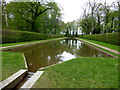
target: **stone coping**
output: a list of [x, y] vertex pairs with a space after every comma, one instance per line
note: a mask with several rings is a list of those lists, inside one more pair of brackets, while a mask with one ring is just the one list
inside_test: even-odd
[[0, 86], [2, 86], [1, 89], [10, 88], [14, 88], [23, 78], [27, 73], [27, 69], [22, 69], [20, 70], [9, 77], [1, 82], [0, 81]]
[[84, 42], [87, 42], [88, 43], [96, 46], [109, 51], [114, 53], [120, 55], [120, 52], [117, 51], [103, 46], [97, 44], [84, 40], [83, 40], [79, 38], [75, 38]]
[[0, 47], [0, 50], [4, 49], [17, 47], [21, 46], [34, 44], [47, 42], [59, 40], [66, 39], [68, 37], [62, 37], [64, 38], [60, 38], [49, 40], [39, 41], [31, 42], [27, 43], [27, 42], [23, 44], [20, 44], [8, 46]]
[[31, 87], [32, 89], [32, 87], [34, 84], [39, 78], [43, 73], [45, 71], [38, 71], [26, 82], [25, 82], [23, 86], [20, 86], [22, 87], [18, 90], [24, 90], [25, 89], [26, 90], [27, 87], [27, 90], [29, 90]]

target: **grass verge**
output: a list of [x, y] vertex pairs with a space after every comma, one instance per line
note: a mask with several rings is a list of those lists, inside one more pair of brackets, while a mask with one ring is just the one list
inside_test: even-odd
[[[85, 40], [99, 45], [109, 48], [114, 50], [119, 51], [119, 49], [118, 49], [120, 46], [106, 43], [98, 41], [91, 40], [85, 39], [79, 39], [81, 40]], [[102, 50], [115, 56], [119, 57], [119, 55], [115, 53], [111, 52], [107, 50], [97, 46], [87, 42], [85, 42], [93, 46]]]
[[7, 46], [15, 45], [28, 43], [36, 42], [41, 41], [45, 41], [49, 40], [60, 39], [58, 38], [54, 38], [50, 39], [42, 40], [37, 40], [24, 42], [11, 43], [2, 44], [2, 47]]
[[82, 39], [93, 43], [98, 44], [102, 46], [107, 47], [109, 48], [120, 52], [120, 48], [119, 50], [120, 46], [111, 44], [98, 41], [85, 39], [82, 38]]
[[19, 70], [26, 67], [25, 66], [23, 55], [20, 53], [16, 53], [3, 51], [2, 54], [2, 80], [3, 80], [7, 78]]
[[116, 58], [106, 58], [98, 57], [100, 58], [92, 57], [80, 57], [82, 58], [78, 58], [59, 64], [56, 65], [42, 70], [46, 71], [42, 74], [42, 75], [37, 81], [32, 88], [117, 88], [118, 86], [118, 59]]
[[[6, 48], [1, 48], [1, 50], [13, 48], [17, 47], [22, 46], [33, 44], [45, 42], [49, 41], [63, 39], [67, 37], [62, 37], [64, 38], [56, 38], [44, 40], [40, 40], [32, 41], [24, 42], [14, 43], [2, 44], [3, 45], [1, 46]], [[11, 46], [9, 47], [4, 47], [6, 46]], [[16, 45], [18, 46], [13, 46]], [[21, 45], [20, 46], [20, 44], [21, 44]]]

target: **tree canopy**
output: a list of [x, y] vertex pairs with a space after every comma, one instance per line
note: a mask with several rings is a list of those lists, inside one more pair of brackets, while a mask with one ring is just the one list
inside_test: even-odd
[[88, 5], [90, 12], [87, 12], [86, 14], [86, 10], [88, 9], [83, 9], [85, 10], [83, 15], [79, 20], [79, 25], [81, 28], [83, 33], [86, 34], [96, 34], [105, 33], [109, 33], [120, 32], [119, 25], [120, 27], [119, 22], [120, 22], [119, 15], [120, 6], [119, 4], [120, 2], [114, 2], [110, 5], [106, 5], [108, 4], [106, 2], [102, 3], [97, 3], [97, 1], [95, 0], [92, 2], [90, 2], [89, 0]]
[[54, 2], [52, 2], [54, 1], [50, 2], [44, 0], [39, 1], [41, 2], [11, 2], [7, 4], [4, 1], [3, 10], [3, 16], [2, 14], [3, 20], [3, 26], [10, 29], [17, 30], [30, 31], [34, 32], [47, 33], [55, 34], [60, 33], [61, 29], [62, 28], [60, 28], [62, 24], [60, 23], [62, 23], [61, 16], [61, 10], [58, 5]]

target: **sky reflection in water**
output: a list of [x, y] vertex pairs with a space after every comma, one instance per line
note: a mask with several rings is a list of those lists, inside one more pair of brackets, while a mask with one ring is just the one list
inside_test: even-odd
[[66, 39], [66, 40], [55, 41], [42, 44], [37, 44], [29, 46], [22, 47], [10, 50], [10, 51], [15, 52], [24, 53], [28, 67], [29, 71], [34, 72], [39, 69], [39, 68], [48, 66], [54, 64], [60, 63], [74, 58], [81, 57], [109, 57], [109, 56], [91, 47], [86, 45], [80, 41], [78, 40], [70, 40]]

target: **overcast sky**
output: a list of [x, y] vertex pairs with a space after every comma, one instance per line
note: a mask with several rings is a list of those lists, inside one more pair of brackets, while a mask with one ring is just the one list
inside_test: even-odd
[[[88, 5], [85, 3], [89, 2], [89, 0], [53, 0], [56, 2], [64, 9], [62, 11], [64, 15], [63, 16], [63, 21], [65, 22], [74, 21], [72, 20], [77, 20], [83, 13], [83, 8], [84, 8]], [[114, 1], [116, 0], [106, 0], [107, 3], [110, 4]], [[97, 0], [95, 1], [102, 2], [102, 4], [105, 0]], [[90, 0], [90, 1], [94, 1], [95, 0]]]
[[[62, 8], [63, 17], [62, 15], [63, 19], [64, 22], [69, 22], [75, 20], [77, 20], [83, 13], [83, 8], [87, 7], [86, 6], [86, 3], [90, 0], [55, 0], [53, 1], [57, 2]], [[105, 1], [109, 4], [110, 4], [114, 1], [116, 0], [107, 0]], [[102, 2], [102, 4], [105, 0], [97, 0], [98, 2]], [[12, 0], [6, 0], [7, 2]], [[95, 0], [91, 0], [89, 1], [93, 1]]]

